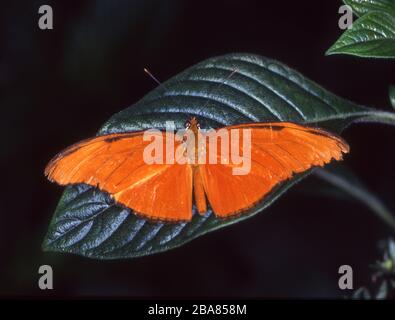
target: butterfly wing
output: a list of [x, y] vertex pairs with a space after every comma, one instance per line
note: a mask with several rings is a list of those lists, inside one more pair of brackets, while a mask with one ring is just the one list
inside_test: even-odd
[[[339, 161], [344, 153], [348, 152], [348, 145], [340, 138], [323, 130], [301, 126], [291, 123], [254, 123], [222, 128], [230, 132], [233, 129], [251, 129], [250, 167], [247, 174], [234, 174], [234, 169], [241, 165], [230, 160], [228, 164], [222, 163], [220, 154], [216, 155], [219, 160], [217, 164], [202, 164], [194, 169], [188, 164], [148, 164], [143, 157], [144, 151], [150, 142], [143, 139], [143, 132], [107, 135], [85, 140], [68, 148], [55, 157], [48, 165], [45, 172], [49, 179], [62, 185], [85, 183], [107, 191], [117, 202], [131, 208], [146, 218], [168, 221], [190, 220], [192, 215], [192, 191], [194, 187], [198, 210], [202, 214], [205, 210], [205, 193], [216, 215], [222, 217], [228, 217], [246, 210], [261, 200], [279, 183], [289, 178], [295, 173], [303, 172], [314, 166], [322, 166], [334, 159]], [[243, 131], [241, 130], [238, 152], [243, 155]], [[172, 136], [175, 149], [181, 144]], [[166, 139], [164, 139], [162, 154], [166, 154]]]
[[[282, 123], [263, 123], [247, 124], [225, 127], [229, 131], [233, 129], [251, 129], [250, 168], [248, 174], [240, 175], [235, 175], [233, 169], [241, 165], [231, 161], [227, 164], [220, 163], [200, 165], [199, 169], [203, 186], [208, 199], [215, 214], [220, 217], [226, 217], [234, 215], [246, 210], [264, 198], [277, 184], [290, 178], [293, 174], [303, 172], [314, 166], [323, 166], [333, 160], [342, 160], [342, 153], [348, 153], [349, 148], [346, 142], [337, 136], [322, 130], [303, 126], [292, 123], [280, 122]], [[243, 155], [242, 144], [243, 134], [240, 130], [239, 140], [239, 154]], [[218, 154], [216, 159], [220, 160], [222, 156]]]
[[[191, 220], [192, 211], [192, 170], [189, 164], [148, 164], [144, 159], [144, 150], [152, 141], [144, 141], [143, 132], [128, 133], [105, 135], [82, 141], [68, 148], [56, 156], [48, 165], [45, 170], [45, 174], [50, 180], [62, 185], [85, 183], [99, 188], [107, 192], [119, 203], [134, 210], [138, 214], [151, 219], [169, 221]], [[175, 135], [170, 135], [176, 149], [182, 143], [176, 140]], [[166, 154], [166, 139], [163, 137], [163, 154]]]

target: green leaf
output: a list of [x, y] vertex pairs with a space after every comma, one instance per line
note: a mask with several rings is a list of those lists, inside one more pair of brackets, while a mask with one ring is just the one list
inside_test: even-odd
[[395, 58], [395, 16], [381, 12], [370, 12], [360, 18], [355, 22], [353, 24], [352, 28], [345, 31], [335, 43], [326, 53], [327, 55], [336, 54], [348, 54], [362, 57], [381, 58]]
[[393, 15], [395, 15], [395, 1], [393, 0], [343, 0], [343, 2], [351, 7], [353, 11], [356, 15], [361, 16], [369, 12], [376, 11], [380, 11], [389, 13]]
[[371, 300], [372, 298], [371, 294], [367, 288], [365, 287], [361, 287], [354, 291], [350, 298], [356, 300]]
[[392, 84], [389, 88], [389, 95], [391, 104], [394, 109], [395, 107], [395, 86], [393, 85]]
[[[395, 124], [395, 117], [393, 113], [384, 112], [357, 105], [334, 95], [322, 88], [299, 73], [276, 61], [258, 56], [246, 54], [231, 54], [206, 60], [177, 75], [155, 89], [134, 105], [116, 114], [105, 123], [98, 134], [132, 131], [153, 128], [164, 129], [166, 121], [173, 120], [178, 128], [183, 128], [186, 120], [193, 115], [197, 116], [203, 128], [215, 128], [237, 123], [275, 121], [290, 121], [322, 127], [338, 133], [355, 121], [374, 121]], [[194, 211], [192, 222], [171, 224], [155, 223], [139, 218], [130, 211], [115, 204], [107, 194], [86, 185], [80, 185], [67, 187], [58, 205], [43, 244], [43, 249], [49, 251], [67, 252], [94, 258], [107, 259], [128, 258], [156, 253], [180, 246], [193, 239], [214, 230], [225, 227], [251, 217], [269, 206], [289, 188], [308, 174], [307, 172], [279, 185], [267, 198], [246, 213], [236, 218], [227, 220], [217, 219], [210, 210], [204, 217], [199, 215]], [[229, 78], [230, 73], [235, 70], [233, 76]]]
[[375, 299], [378, 300], [382, 300], [387, 298], [388, 294], [388, 282], [385, 280], [384, 279], [380, 286], [376, 294]]

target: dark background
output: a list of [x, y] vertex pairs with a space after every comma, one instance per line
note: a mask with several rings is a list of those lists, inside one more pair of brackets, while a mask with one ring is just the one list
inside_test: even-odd
[[[48, 182], [43, 175], [44, 166], [54, 154], [74, 142], [94, 135], [103, 122], [116, 112], [134, 103], [157, 85], [142, 70], [147, 66], [160, 80], [165, 80], [199, 61], [217, 55], [233, 52], [248, 52], [264, 55], [282, 61], [337, 94], [358, 103], [389, 110], [388, 85], [395, 82], [394, 61], [371, 60], [345, 56], [324, 57], [324, 51], [341, 35], [338, 25], [340, 1], [244, 1], [238, 0], [216, 1], [169, 1], [140, 0], [122, 1], [2, 1], [0, 9], [0, 54], [1, 166], [2, 186], [0, 208], [0, 296], [76, 297], [90, 296], [167, 297], [326, 297], [339, 298], [350, 293], [338, 290], [338, 266], [349, 263], [354, 269], [355, 287], [371, 283], [369, 264], [380, 258], [376, 242], [390, 235], [390, 230], [364, 206], [345, 197], [329, 197], [310, 193], [312, 187], [317, 191], [315, 178], [310, 177], [295, 187], [266, 211], [246, 221], [201, 237], [182, 247], [161, 254], [124, 261], [97, 261], [76, 256], [42, 252], [40, 246], [63, 188]], [[370, 124], [351, 127], [343, 134], [353, 150], [344, 163], [395, 212], [394, 196], [395, 128]], [[38, 267], [47, 263], [54, 268], [54, 290], [43, 292], [37, 287]], [[38, 9], [41, 4], [50, 4], [54, 11], [54, 30], [39, 30], [38, 25]]]

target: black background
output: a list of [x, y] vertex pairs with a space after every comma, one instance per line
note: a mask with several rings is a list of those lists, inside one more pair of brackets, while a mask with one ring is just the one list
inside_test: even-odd
[[[45, 180], [43, 170], [48, 160], [61, 149], [77, 141], [94, 135], [102, 123], [114, 113], [135, 102], [157, 85], [142, 70], [147, 66], [160, 80], [165, 80], [197, 62], [212, 56], [233, 52], [250, 52], [274, 58], [296, 69], [334, 93], [358, 103], [389, 110], [388, 85], [394, 82], [394, 61], [362, 59], [348, 56], [325, 57], [324, 52], [341, 34], [338, 25], [340, 1], [244, 1], [238, 0], [216, 1], [164, 1], [144, 0], [116, 1], [2, 1], [0, 9], [0, 54], [1, 166], [2, 186], [0, 208], [0, 296], [78, 297], [88, 296], [167, 297], [326, 297], [339, 298], [350, 293], [338, 290], [338, 267], [345, 263], [354, 267], [355, 287], [371, 283], [369, 264], [378, 259], [377, 241], [388, 236], [391, 231], [364, 206], [345, 197], [317, 196], [316, 178], [310, 177], [295, 187], [267, 210], [251, 219], [205, 236], [177, 249], [160, 254], [126, 261], [97, 261], [75, 256], [42, 252], [40, 247], [62, 188]], [[344, 163], [394, 211], [393, 189], [395, 153], [394, 128], [381, 125], [367, 124], [352, 126], [343, 134], [353, 150]], [[54, 269], [54, 290], [43, 292], [37, 287], [38, 267], [49, 263]], [[54, 12], [54, 30], [39, 30], [38, 25], [38, 9], [41, 4], [50, 4]], [[322, 182], [318, 191], [326, 187]]]

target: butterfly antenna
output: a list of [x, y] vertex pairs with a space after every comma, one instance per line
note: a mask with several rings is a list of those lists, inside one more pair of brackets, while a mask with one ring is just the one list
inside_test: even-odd
[[[208, 92], [208, 96], [210, 96], [210, 94], [216, 90], [217, 90], [223, 86], [238, 70], [237, 68], [233, 70], [232, 71], [225, 79], [224, 82], [221, 82], [219, 83], [215, 86]], [[207, 105], [210, 101], [210, 99], [207, 99], [205, 103], [203, 104], [202, 108], [206, 107]]]
[[[168, 90], [168, 87], [165, 86], [164, 83], [163, 83], [156, 78], [147, 68], [145, 68], [143, 69], [145, 73], [155, 81], [159, 86], [160, 89], [161, 87], [163, 92], [164, 91]], [[177, 83], [180, 83], [179, 79], [175, 79], [179, 82]]]
[[[157, 78], [152, 74], [148, 68], [145, 68], [143, 69], [146, 74], [158, 84], [158, 90], [161, 90], [161, 94], [162, 93], [168, 90], [168, 87], [167, 87]], [[174, 96], [170, 95], [167, 96], [171, 99], [169, 100], [174, 100], [175, 98]], [[180, 83], [179, 79], [176, 80]]]
[[145, 73], [149, 75], [158, 85], [162, 85], [162, 84], [150, 71], [146, 68], [143, 69]]
[[[215, 86], [211, 88], [211, 89], [208, 93], [208, 97], [213, 91], [217, 90], [223, 86], [238, 70], [236, 67], [235, 69], [233, 69], [225, 79], [224, 81], [219, 83]], [[167, 90], [163, 83], [161, 83], [147, 68], [143, 68], [144, 72], [150, 77], [161, 87], [165, 90]], [[209, 102], [211, 102], [211, 100], [207, 98], [206, 102], [203, 104], [202, 108], [206, 107]], [[175, 79], [179, 82], [177, 83], [181, 83], [179, 79]]]

